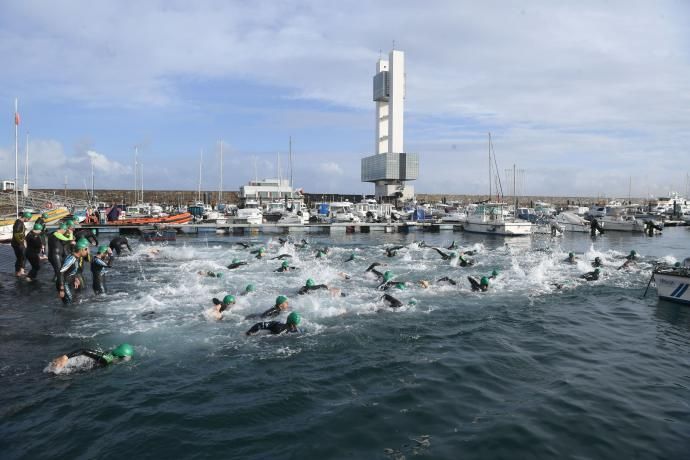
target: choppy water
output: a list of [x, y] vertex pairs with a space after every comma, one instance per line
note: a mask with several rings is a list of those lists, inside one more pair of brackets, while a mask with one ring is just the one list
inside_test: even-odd
[[[253, 238], [268, 247], [270, 256], [289, 251], [298, 270], [286, 274], [275, 273], [279, 260], [256, 260], [231, 243], [251, 238], [217, 237], [184, 238], [171, 245], [158, 245], [160, 256], [148, 258], [145, 245], [137, 245], [133, 256], [119, 258], [108, 276], [110, 296], [96, 300], [89, 294], [82, 303], [65, 309], [56, 297], [46, 265], [36, 286], [4, 276], [0, 280], [0, 457], [5, 458], [384, 458], [688, 458], [690, 443], [690, 308], [657, 301], [654, 288], [642, 299], [653, 260], [675, 261], [688, 255], [690, 229], [667, 229], [659, 238], [610, 233], [594, 240], [583, 234], [554, 238], [500, 239], [457, 233], [421, 234], [353, 234], [333, 238], [307, 235], [312, 245], [332, 247], [327, 259], [315, 259], [315, 249], [280, 248], [277, 238]], [[134, 361], [87, 372], [52, 374], [44, 372], [51, 358], [80, 347], [110, 347], [126, 340], [137, 348]], [[244, 336], [251, 323], [242, 317], [269, 308], [278, 294], [285, 294], [303, 317], [302, 336]], [[427, 289], [416, 286], [392, 293], [406, 303], [414, 298], [418, 304], [390, 312], [378, 301], [377, 282], [363, 273], [372, 261], [386, 262], [399, 279], [412, 281], [452, 276], [460, 285]], [[407, 244], [423, 239], [430, 245], [447, 246], [454, 238], [463, 248], [477, 250], [475, 267], [459, 268], [441, 260], [435, 251], [412, 244], [393, 258], [384, 257], [383, 245]], [[241, 291], [251, 281], [258, 292], [243, 298], [221, 322], [204, 315], [211, 298]], [[325, 293], [297, 296], [296, 291], [308, 277], [341, 289], [348, 297], [332, 298]], [[487, 275], [494, 267], [501, 272], [488, 293], [471, 293], [466, 275]], [[596, 255], [607, 265], [603, 279], [590, 283], [577, 279]], [[614, 270], [632, 248], [644, 258], [638, 269]], [[234, 257], [251, 261], [249, 266], [233, 271], [223, 269]], [[575, 267], [561, 262], [571, 250], [581, 259]], [[222, 279], [198, 276], [199, 269], [224, 272]], [[360, 258], [355, 262], [342, 263], [353, 249]], [[349, 281], [339, 276], [342, 270], [353, 276]]]

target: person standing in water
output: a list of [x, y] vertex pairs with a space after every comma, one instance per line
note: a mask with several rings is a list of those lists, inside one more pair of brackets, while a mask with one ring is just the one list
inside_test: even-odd
[[24, 265], [25, 267], [25, 250], [26, 244], [25, 240], [26, 232], [25, 222], [27, 222], [32, 218], [32, 214], [29, 212], [23, 212], [21, 216], [14, 222], [12, 233], [11, 245], [16, 257], [15, 268], [15, 276], [25, 276]]
[[65, 249], [65, 245], [70, 245], [70, 239], [65, 234], [68, 228], [66, 223], [61, 223], [58, 229], [51, 233], [48, 238], [48, 259], [54, 270], [54, 281], [56, 281], [66, 252]]
[[31, 232], [26, 235], [26, 247], [25, 254], [26, 258], [30, 263], [32, 268], [26, 278], [29, 282], [35, 280], [40, 269], [40, 255], [43, 248], [43, 241], [41, 237], [43, 229], [43, 226], [39, 223], [35, 223]]
[[117, 236], [111, 240], [109, 246], [112, 250], [116, 252], [117, 256], [121, 256], [120, 255], [125, 246], [131, 254], [132, 250], [129, 244], [127, 238], [122, 236]]
[[56, 285], [59, 297], [65, 305], [70, 304], [74, 301], [74, 292], [83, 289], [82, 280], [80, 273], [84, 258], [88, 255], [89, 242], [85, 240], [79, 240], [75, 245], [73, 252], [65, 258], [59, 273]]
[[107, 289], [105, 281], [105, 275], [108, 271], [105, 269], [112, 267], [112, 251], [108, 246], [102, 245], [98, 247], [97, 255], [91, 260], [92, 284], [95, 295], [105, 294], [107, 293]]

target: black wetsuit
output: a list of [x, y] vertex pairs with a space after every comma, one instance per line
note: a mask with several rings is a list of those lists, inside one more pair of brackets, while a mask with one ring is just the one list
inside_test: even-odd
[[348, 259], [345, 260], [345, 262], [348, 262], [356, 260], [356, 258], [355, 254], [351, 254]]
[[[54, 270], [54, 275], [56, 279], [59, 273], [65, 254], [65, 244], [69, 245], [69, 242], [64, 235], [54, 231], [49, 235], [47, 248], [48, 254], [48, 259]], [[60, 234], [60, 237], [56, 236]], [[64, 239], [60, 239], [61, 236]]]
[[105, 275], [107, 272], [106, 268], [112, 267], [112, 256], [109, 256], [104, 260], [98, 257], [94, 257], [91, 262], [92, 284], [93, 289], [96, 294], [103, 294], [107, 293], [107, 289], [105, 281]]
[[366, 272], [371, 272], [375, 274], [378, 278], [383, 278], [384, 276], [381, 272], [375, 269], [375, 267], [381, 265], [380, 263], [374, 262], [376, 263], [372, 263], [367, 269]]
[[452, 256], [444, 252], [437, 248], [433, 248], [442, 258], [442, 260], [448, 260], [452, 258]]
[[47, 248], [47, 232], [45, 220], [41, 215], [36, 221], [35, 223], [37, 224], [41, 224], [43, 228], [39, 235], [40, 235], [42, 243], [44, 253]]
[[277, 305], [276, 305], [260, 314], [251, 314], [246, 316], [245, 319], [268, 318], [276, 317], [276, 316], [280, 315], [283, 310]]
[[18, 272], [24, 268], [25, 264], [25, 240], [26, 228], [22, 219], [17, 219], [13, 226], [13, 233], [11, 243], [11, 245], [14, 251], [16, 259], [15, 266], [15, 272]]
[[482, 286], [480, 282], [476, 278], [472, 276], [467, 276], [469, 283], [470, 281], [472, 291], [479, 291], [484, 292], [488, 290], [488, 285], [486, 285]]
[[473, 265], [473, 261], [465, 259], [466, 258], [462, 255], [460, 255], [458, 260], [458, 264], [462, 267], [464, 267]]
[[117, 359], [112, 354], [94, 350], [88, 349], [80, 349], [69, 353], [66, 355], [68, 358], [72, 358], [80, 356], [85, 356], [95, 361], [94, 366], [105, 366], [110, 364]]
[[603, 267], [603, 262], [600, 261], [602, 260], [597, 260], [595, 259], [591, 264], [593, 268]]
[[458, 246], [454, 240], [446, 249], [450, 250], [457, 249], [458, 249]]
[[76, 257], [70, 253], [65, 259], [59, 272], [57, 281], [56, 282], [56, 287], [59, 293], [60, 289], [64, 289], [64, 297], [61, 299], [64, 304], [69, 304], [73, 302], [74, 298], [74, 280], [78, 278], [80, 279], [80, 286], [78, 290], [82, 289], [80, 274], [81, 257]]
[[387, 254], [388, 257], [394, 257], [397, 253], [397, 251], [404, 248], [404, 246], [394, 246], [396, 247], [386, 248], [385, 250]]
[[328, 286], [324, 284], [318, 284], [320, 285], [308, 286], [303, 286], [299, 289], [298, 294], [301, 295], [307, 294], [311, 292], [312, 291], [319, 290], [323, 289], [328, 290]]
[[589, 281], [594, 281], [599, 279], [599, 277], [600, 273], [596, 271], [591, 271], [593, 272], [584, 273], [586, 274], [581, 275], [581, 278], [586, 280]]
[[403, 281], [397, 281], [392, 280], [388, 281], [385, 281], [378, 286], [377, 285], [377, 290], [381, 290], [385, 291], [391, 288], [397, 287], [399, 285], [403, 285], [406, 283]]
[[87, 239], [91, 245], [98, 246], [98, 240], [93, 233], [91, 229], [86, 229], [82, 228], [74, 232], [74, 240], [77, 241], [81, 238]]
[[399, 308], [403, 306], [403, 303], [394, 297], [388, 294], [384, 294], [381, 298], [388, 307], [393, 308]]
[[437, 283], [445, 284], [456, 285], [457, 283], [456, 281], [451, 278], [447, 277], [443, 277], [438, 280], [437, 279]]
[[247, 262], [245, 261], [242, 261], [238, 262], [234, 262], [227, 266], [228, 269], [235, 269], [247, 264]]
[[282, 266], [275, 270], [275, 272], [286, 272], [288, 271], [297, 269], [297, 267], [291, 266], [284, 267]]
[[26, 236], [26, 247], [25, 254], [26, 258], [30, 263], [32, 267], [28, 275], [28, 278], [35, 279], [40, 268], [40, 254], [43, 247], [43, 242], [40, 233], [32, 231]]
[[255, 334], [261, 330], [268, 330], [272, 334], [276, 335], [284, 333], [300, 333], [299, 329], [293, 328], [288, 324], [277, 321], [271, 321], [269, 322], [260, 322], [253, 325], [246, 333], [246, 335], [250, 335]]
[[126, 247], [131, 254], [132, 250], [129, 244], [127, 238], [119, 236], [114, 238], [110, 242], [109, 247], [116, 252], [117, 256], [121, 255], [123, 247]]
[[271, 260], [275, 260], [277, 259], [281, 260], [292, 257], [290, 254], [281, 254], [281, 255], [271, 258]]

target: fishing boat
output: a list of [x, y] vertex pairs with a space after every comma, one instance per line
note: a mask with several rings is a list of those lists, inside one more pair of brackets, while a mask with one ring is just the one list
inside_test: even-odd
[[644, 223], [626, 212], [625, 208], [619, 207], [607, 207], [606, 214], [598, 219], [600, 223], [606, 231], [616, 231], [639, 232], [644, 232]]
[[504, 216], [505, 203], [492, 203], [490, 202], [479, 205], [472, 214], [468, 215], [463, 225], [463, 229], [468, 232], [510, 236], [517, 236], [530, 235], [532, 232], [532, 223], [524, 220]]
[[684, 260], [682, 265], [678, 264], [677, 266], [659, 265], [654, 269], [653, 276], [656, 285], [658, 296], [661, 299], [679, 303], [690, 304], [690, 256]]

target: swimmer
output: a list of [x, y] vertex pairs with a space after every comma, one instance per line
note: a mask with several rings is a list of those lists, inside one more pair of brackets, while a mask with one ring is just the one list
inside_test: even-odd
[[289, 306], [289, 302], [287, 297], [283, 295], [279, 295], [276, 299], [274, 306], [260, 314], [251, 314], [246, 316], [245, 319], [268, 318], [277, 316], [284, 311], [288, 311], [287, 310]]
[[287, 258], [291, 258], [293, 256], [289, 254], [282, 254], [275, 257], [271, 258], [271, 260], [277, 260], [275, 259], [282, 260], [283, 260]]
[[496, 279], [498, 277], [499, 273], [496, 269], [494, 269], [491, 274], [492, 275], [488, 276], [488, 279]]
[[357, 259], [355, 252], [351, 252], [350, 256], [345, 261], [345, 262], [349, 262], [354, 261]]
[[394, 276], [391, 271], [386, 271], [383, 277], [383, 281], [378, 287], [377, 285], [377, 290], [387, 290], [391, 288], [396, 288], [401, 290], [406, 288], [406, 283], [403, 281], [393, 281]]
[[565, 259], [564, 260], [565, 263], [575, 264], [577, 263], [577, 259], [575, 256], [573, 252], [569, 252], [568, 257]]
[[33, 226], [32, 231], [27, 234], [25, 238], [26, 249], [25, 250], [25, 256], [31, 265], [31, 269], [25, 279], [31, 281], [35, 280], [40, 269], [41, 259], [40, 255], [43, 248], [43, 238], [42, 240], [43, 225], [39, 223], [35, 223]]
[[54, 359], [51, 363], [53, 370], [59, 370], [65, 367], [71, 358], [82, 356], [92, 359], [92, 367], [101, 367], [122, 361], [128, 361], [134, 354], [134, 349], [130, 344], [123, 343], [112, 350], [108, 352], [104, 352], [96, 350], [86, 349], [80, 349], [58, 357]]
[[259, 249], [254, 251], [250, 251], [251, 254], [256, 254], [256, 258], [259, 259], [260, 259], [266, 256], [266, 250], [264, 247], [260, 247]]
[[216, 320], [221, 320], [223, 317], [222, 313], [226, 310], [232, 307], [236, 302], [236, 298], [232, 295], [226, 295], [222, 301], [216, 298], [211, 299], [214, 305], [208, 311], [209, 315], [213, 316]]
[[453, 286], [457, 285], [457, 282], [451, 278], [446, 276], [447, 277], [443, 277], [436, 281], [437, 284], [444, 285], [453, 285]]
[[242, 296], [248, 295], [256, 291], [256, 289], [254, 285], [250, 283], [246, 286], [244, 291], [239, 295], [243, 295]]
[[74, 299], [74, 292], [83, 288], [81, 279], [79, 272], [83, 263], [83, 258], [87, 257], [89, 244], [87, 240], [79, 240], [76, 244], [72, 254], [68, 255], [65, 259], [60, 270], [56, 284], [59, 298], [66, 304], [72, 303]]
[[628, 258], [623, 264], [617, 268], [617, 270], [626, 269], [630, 268], [632, 266], [636, 266], [637, 264], [637, 262], [632, 258]]
[[309, 243], [304, 239], [302, 239], [300, 243], [295, 243], [294, 246], [298, 248], [305, 248], [309, 246]]
[[603, 267], [603, 263], [600, 257], [597, 256], [591, 264], [593, 268], [602, 267]]
[[365, 271], [366, 272], [370, 272], [374, 274], [377, 278], [382, 279], [384, 278], [384, 274], [377, 270], [376, 269], [375, 267], [384, 265], [382, 264], [377, 262], [373, 262]]
[[299, 313], [295, 312], [291, 312], [287, 318], [286, 323], [282, 323], [278, 321], [260, 322], [253, 325], [246, 333], [246, 335], [253, 335], [262, 330], [268, 330], [271, 334], [276, 335], [286, 333], [298, 333], [302, 332], [297, 327], [301, 321], [301, 317]]
[[388, 257], [393, 257], [398, 254], [397, 253], [398, 250], [405, 248], [404, 246], [392, 246], [394, 247], [386, 248], [385, 249]]
[[205, 271], [207, 272], [202, 271], [198, 271], [197, 274], [203, 276], [205, 276], [213, 278], [222, 278], [223, 274], [219, 272], [218, 273], [210, 271]]
[[451, 250], [455, 250], [459, 249], [459, 247], [456, 243], [454, 239], [452, 242], [446, 249]]
[[429, 247], [424, 240], [419, 240], [421, 241], [417, 242], [417, 247], [420, 248], [427, 248]]
[[117, 236], [111, 240], [109, 246], [112, 250], [116, 252], [117, 256], [120, 256], [123, 249], [126, 247], [130, 253], [133, 252], [131, 248], [126, 237], [121, 236]]
[[16, 259], [15, 266], [15, 276], [20, 277], [25, 275], [24, 267], [25, 265], [25, 250], [26, 244], [25, 240], [26, 232], [25, 222], [31, 221], [32, 213], [28, 212], [23, 212], [21, 216], [14, 222], [12, 233], [11, 246], [15, 254]]
[[301, 295], [307, 294], [313, 291], [324, 289], [324, 290], [328, 290], [329, 288], [327, 285], [323, 284], [316, 285], [313, 279], [309, 277], [306, 281], [305, 285], [298, 290], [298, 294]]
[[426, 289], [430, 287], [431, 283], [427, 280], [419, 280], [418, 283], [421, 287]]
[[326, 257], [326, 252], [325, 252], [322, 250], [318, 250], [315, 257], [317, 258], [321, 258]]
[[580, 278], [584, 279], [587, 281], [595, 281], [599, 279], [600, 273], [600, 269], [597, 267], [594, 271], [588, 272], [580, 276]]
[[385, 294], [379, 299], [382, 300], [387, 307], [394, 308], [399, 308], [403, 306], [403, 303], [399, 300], [392, 296], [388, 294]]
[[64, 258], [66, 255], [65, 245], [69, 245], [70, 239], [64, 235], [67, 232], [68, 228], [65, 223], [61, 223], [58, 229], [51, 233], [48, 238], [48, 259], [54, 271], [54, 281], [56, 281]]
[[231, 264], [226, 267], [229, 269], [235, 269], [248, 264], [248, 262], [239, 260], [240, 259], [232, 259]]
[[240, 246], [245, 249], [248, 249], [251, 245], [251, 244], [243, 242], [236, 242], [233, 244]]
[[98, 246], [98, 240], [96, 236], [97, 232], [97, 229], [80, 228], [74, 232], [74, 239], [77, 240], [83, 238], [87, 240], [93, 246]]
[[278, 269], [274, 270], [276, 272], [286, 272], [288, 271], [297, 269], [297, 267], [291, 266], [290, 266], [288, 261], [284, 260], [281, 265]]
[[479, 291], [484, 292], [488, 291], [489, 287], [489, 280], [487, 277], [483, 277], [478, 281], [474, 276], [467, 276], [471, 286], [472, 291]]
[[627, 258], [625, 259], [634, 261], [638, 259], [637, 254], [635, 250], [631, 250], [628, 256], [625, 257]]
[[473, 261], [465, 258], [463, 253], [458, 256], [458, 265], [462, 266], [460, 267], [465, 267], [473, 265], [474, 263]]
[[446, 253], [442, 251], [438, 248], [435, 247], [431, 249], [433, 249], [441, 256], [442, 260], [449, 260], [456, 256], [456, 252]]
[[108, 271], [105, 269], [112, 267], [112, 251], [108, 246], [102, 245], [98, 247], [96, 256], [93, 259], [91, 263], [92, 281], [92, 287], [96, 295], [108, 293], [105, 281], [105, 275]]

